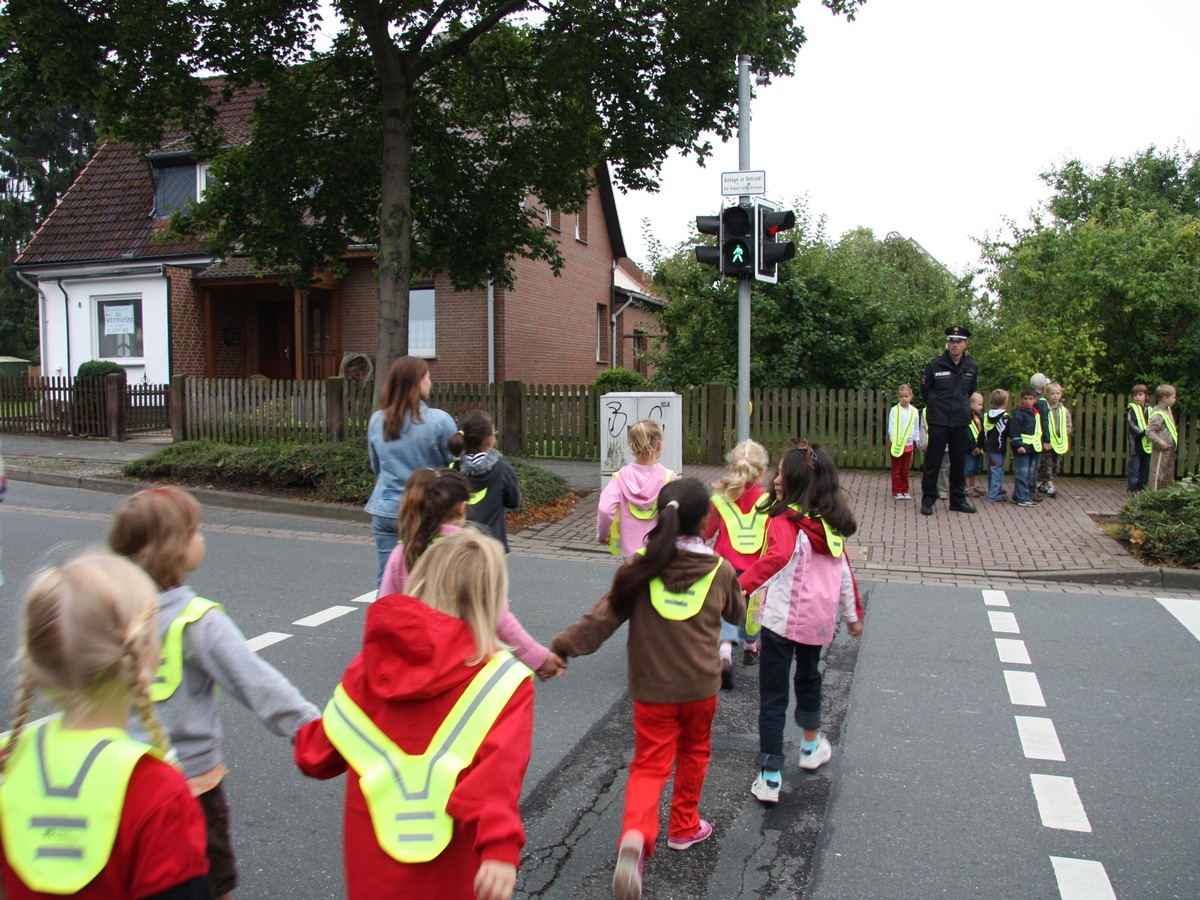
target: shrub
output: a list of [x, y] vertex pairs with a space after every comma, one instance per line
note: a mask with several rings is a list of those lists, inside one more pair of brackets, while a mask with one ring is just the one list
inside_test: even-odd
[[1135, 555], [1146, 564], [1188, 568], [1200, 568], [1200, 482], [1190, 476], [1161, 490], [1139, 492], [1126, 501], [1119, 515], [1119, 521]]
[[87, 378], [104, 377], [111, 374], [118, 374], [125, 376], [126, 372], [125, 368], [118, 364], [107, 360], [90, 360], [81, 364], [77, 371], [76, 378]]
[[641, 374], [628, 368], [616, 367], [603, 372], [594, 380], [593, 387], [597, 394], [616, 392], [645, 391], [650, 388], [650, 382]]

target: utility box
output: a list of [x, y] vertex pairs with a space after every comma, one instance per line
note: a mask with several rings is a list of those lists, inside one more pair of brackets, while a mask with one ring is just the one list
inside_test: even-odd
[[635, 462], [629, 447], [628, 430], [635, 422], [648, 418], [659, 423], [664, 432], [663, 452], [659, 462], [678, 474], [682, 469], [682, 398], [679, 394], [667, 392], [615, 392], [602, 395], [600, 399], [600, 416], [601, 490], [607, 484], [613, 474], [625, 465]]

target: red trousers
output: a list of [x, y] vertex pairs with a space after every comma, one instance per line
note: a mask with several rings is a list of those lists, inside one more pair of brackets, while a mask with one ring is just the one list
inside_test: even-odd
[[661, 793], [675, 763], [675, 779], [667, 834], [678, 837], [694, 834], [699, 828], [698, 806], [711, 754], [711, 728], [717, 705], [717, 695], [706, 699], [684, 703], [650, 703], [634, 700], [635, 751], [630, 766], [626, 790], [622, 832], [635, 829], [644, 835], [647, 856], [652, 855], [659, 828]]
[[892, 456], [890, 451], [892, 494], [910, 493], [910, 486], [909, 475], [912, 462], [913, 450], [912, 446], [907, 446], [900, 457]]

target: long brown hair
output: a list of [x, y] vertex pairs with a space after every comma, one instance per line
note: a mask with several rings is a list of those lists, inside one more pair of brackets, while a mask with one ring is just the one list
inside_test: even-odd
[[840, 487], [838, 471], [834, 462], [822, 445], [801, 440], [781, 457], [779, 467], [783, 492], [777, 497], [773, 484], [769, 497], [770, 506], [768, 516], [787, 514], [793, 519], [818, 515], [844, 537], [852, 536], [858, 528], [846, 494]]
[[437, 534], [440, 527], [461, 504], [468, 501], [471, 493], [471, 486], [466, 476], [455, 470], [444, 468], [422, 468], [413, 471], [406, 483], [399, 509], [399, 539], [404, 548], [405, 565], [411, 570]]
[[161, 486], [140, 491], [123, 500], [113, 515], [108, 535], [108, 543], [111, 550], [129, 558], [147, 572], [163, 591], [178, 587], [186, 576], [186, 560], [190, 542], [201, 524], [201, 506], [190, 493], [174, 486]]
[[409, 356], [402, 356], [393, 361], [385, 377], [380, 396], [380, 407], [385, 413], [383, 435], [385, 440], [395, 440], [399, 437], [407, 416], [412, 421], [423, 422], [420, 408], [422, 399], [420, 391], [421, 382], [430, 369], [425, 359]]

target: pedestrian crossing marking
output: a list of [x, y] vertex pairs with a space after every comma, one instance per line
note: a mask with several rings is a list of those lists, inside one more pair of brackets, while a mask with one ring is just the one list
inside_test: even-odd
[[287, 639], [291, 637], [290, 634], [275, 632], [267, 632], [253, 638], [247, 639], [246, 644], [249, 649], [256, 652]]
[[1055, 829], [1090, 833], [1092, 828], [1080, 798], [1073, 778], [1040, 774], [1031, 774], [1030, 778], [1043, 826]]
[[1062, 900], [1116, 900], [1116, 896], [1103, 865], [1099, 861], [1050, 856]]
[[1158, 602], [1180, 622], [1196, 639], [1200, 641], [1200, 600], [1196, 600], [1169, 598], [1156, 598]]
[[337, 618], [356, 611], [356, 607], [336, 605], [296, 621], [292, 624], [308, 627], [316, 627]]
[[996, 606], [1009, 607], [1010, 605], [1006, 592], [999, 590], [988, 590], [984, 589], [982, 593], [985, 604], [989, 606]]
[[1024, 640], [1018, 639], [994, 638], [1000, 662], [1007, 664], [1019, 664], [1030, 665], [1031, 661]]
[[1003, 672], [1010, 697], [1010, 701], [1014, 705], [1045, 707], [1046, 705], [1036, 674], [1032, 672], [1006, 670]]
[[1010, 612], [988, 610], [988, 615], [992, 630], [996, 632], [1016, 634], [1021, 634], [1020, 629], [1014, 614]]
[[1052, 719], [1039, 717], [1014, 716], [1023, 749], [1026, 758], [1054, 761], [1065, 761], [1065, 757]]

